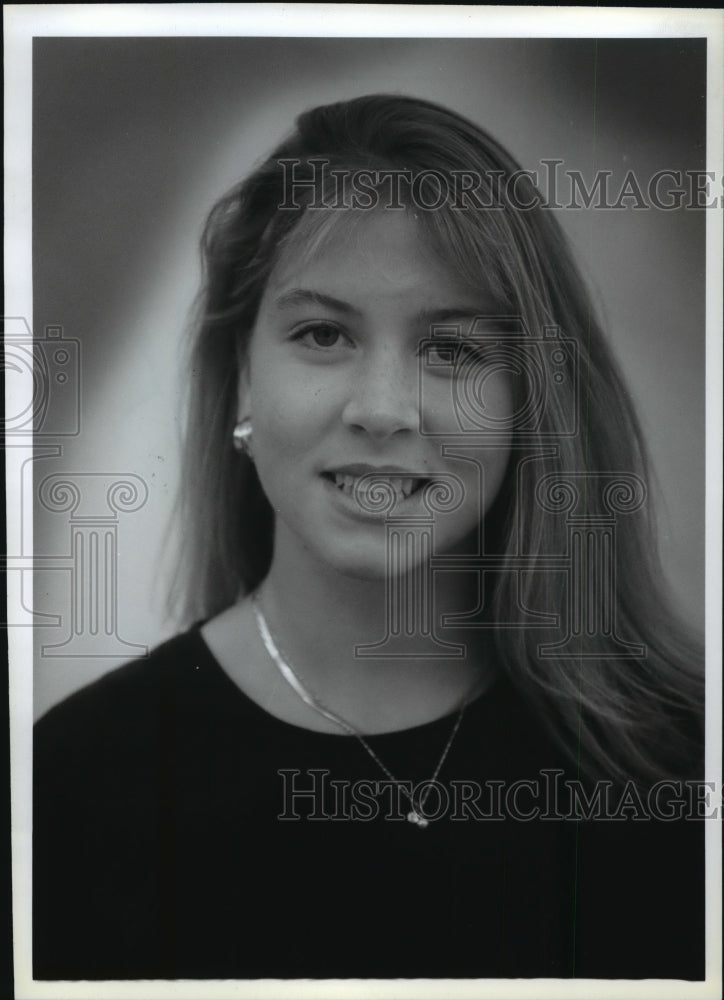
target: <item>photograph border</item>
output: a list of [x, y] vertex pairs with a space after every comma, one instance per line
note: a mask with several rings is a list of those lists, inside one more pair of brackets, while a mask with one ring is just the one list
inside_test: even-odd
[[[31, 198], [32, 46], [33, 37], [90, 36], [222, 36], [488, 38], [572, 38], [707, 37], [707, 170], [720, 180], [724, 174], [722, 141], [724, 113], [724, 15], [717, 11], [659, 9], [507, 8], [302, 4], [57, 5], [5, 6], [5, 316], [24, 316], [32, 329], [32, 202]], [[721, 994], [721, 820], [707, 823], [707, 953], [705, 982], [578, 980], [330, 980], [166, 981], [53, 983], [33, 980], [30, 961], [32, 804], [31, 797], [33, 690], [31, 629], [17, 628], [8, 630], [9, 663], [14, 957], [16, 996], [21, 998], [122, 997], [352, 997], [479, 997], [715, 997]], [[715, 799], [721, 815], [721, 759], [722, 745], [721, 692], [722, 396], [722, 204], [706, 213], [706, 628], [707, 662], [706, 777], [716, 783]], [[32, 512], [24, 508], [18, 482], [7, 481], [7, 523], [32, 525]], [[6, 402], [6, 413], [16, 413], [32, 399], [33, 386], [27, 382], [19, 391], [15, 382]], [[8, 575], [8, 607], [22, 604], [17, 581]], [[322, 22], [324, 36], [315, 28]]]

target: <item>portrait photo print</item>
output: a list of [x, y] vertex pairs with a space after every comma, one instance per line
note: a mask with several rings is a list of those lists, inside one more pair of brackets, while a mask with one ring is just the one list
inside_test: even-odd
[[519, 29], [481, 38], [417, 33], [362, 32], [309, 36], [239, 29], [161, 31], [111, 18], [105, 31], [38, 31], [25, 39], [28, 195], [29, 274], [10, 281], [3, 347], [7, 377], [8, 603], [15, 758], [14, 893], [16, 975], [32, 997], [93, 982], [169, 996], [172, 981], [192, 980], [205, 997], [231, 986], [292, 996], [299, 980], [362, 997], [376, 980], [395, 997], [420, 980], [454, 998], [467, 981], [479, 981], [480, 995], [504, 996], [512, 981], [543, 980], [544, 996], [570, 996], [578, 980], [620, 981], [621, 996], [638, 996], [649, 979], [688, 996], [716, 984], [707, 880], [719, 879], [708, 848], [720, 818], [721, 774], [711, 768], [711, 639], [708, 510], [712, 422], [711, 225], [724, 196], [711, 156], [711, 44], [721, 45], [721, 25], [703, 15], [700, 32], [652, 29], [620, 38], [615, 15], [573, 38]]

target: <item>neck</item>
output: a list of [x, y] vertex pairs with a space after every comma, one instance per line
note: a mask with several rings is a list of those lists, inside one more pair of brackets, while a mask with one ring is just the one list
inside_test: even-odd
[[[447, 652], [420, 634], [389, 636], [386, 609], [388, 598], [385, 579], [358, 579], [335, 572], [325, 565], [301, 566], [299, 560], [286, 560], [276, 554], [269, 573], [259, 590], [259, 605], [281, 654], [311, 694], [353, 724], [368, 730], [382, 721], [410, 726], [452, 712], [474, 691], [491, 679], [490, 660], [472, 631], [454, 633], [438, 630], [439, 637], [453, 647], [462, 646], [462, 655], [454, 647]], [[461, 574], [441, 573], [433, 594], [434, 621], [438, 628], [441, 613], [467, 610], [471, 603]], [[388, 635], [383, 655], [368, 655], [357, 647], [380, 643]]]

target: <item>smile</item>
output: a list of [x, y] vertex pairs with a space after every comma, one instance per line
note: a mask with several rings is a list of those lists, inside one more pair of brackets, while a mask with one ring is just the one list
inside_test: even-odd
[[356, 494], [373, 492], [376, 486], [387, 487], [394, 493], [398, 501], [405, 500], [422, 489], [425, 485], [431, 481], [429, 477], [414, 475], [404, 470], [391, 470], [360, 466], [331, 471], [322, 473], [323, 477], [333, 484], [344, 495], [351, 498]]
[[[375, 477], [366, 484], [367, 489], [373, 489], [376, 484], [384, 484], [394, 490], [398, 498], [405, 499], [422, 487], [428, 480], [420, 478], [380, 476]], [[351, 475], [338, 473], [333, 476], [334, 484], [345, 494], [352, 496], [360, 481], [360, 477], [355, 477]]]

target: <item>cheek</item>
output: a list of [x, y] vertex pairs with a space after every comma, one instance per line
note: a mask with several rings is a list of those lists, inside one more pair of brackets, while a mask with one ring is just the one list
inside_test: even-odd
[[447, 377], [436, 375], [424, 377], [421, 381], [421, 424], [424, 432], [442, 436], [470, 435], [480, 442], [480, 435], [494, 433], [497, 437], [510, 434], [515, 404], [515, 389], [509, 373], [500, 370], [494, 371], [481, 367], [455, 376]]
[[514, 421], [515, 405], [515, 386], [512, 378], [505, 374], [499, 374], [490, 382], [490, 405], [495, 415], [497, 428], [500, 430], [499, 443], [496, 447], [486, 449], [484, 456], [485, 469], [484, 488], [484, 508], [486, 512], [495, 500], [503, 483], [509, 465], [513, 435], [512, 425]]
[[254, 431], [254, 453], [257, 470], [262, 486], [275, 507], [280, 508], [292, 500], [297, 490], [310, 486], [310, 473], [318, 471], [322, 463], [320, 457], [326, 450], [338, 418], [338, 408], [332, 395], [319, 386], [299, 377], [299, 371], [283, 373], [277, 369], [274, 380], [266, 383], [259, 380], [254, 384], [251, 399], [251, 409]]
[[308, 441], [310, 433], [303, 420], [299, 408], [287, 394], [282, 400], [278, 394], [267, 394], [266, 398], [260, 397], [252, 402], [253, 440], [254, 465], [262, 487], [275, 511], [280, 514], [299, 483], [299, 463], [304, 457], [309, 447]]
[[299, 477], [299, 467], [308, 455], [313, 431], [305, 421], [303, 414], [287, 399], [284, 404], [259, 406], [254, 415], [254, 460], [261, 483], [274, 506], [282, 503]]
[[[446, 392], [447, 402], [438, 406], [438, 417], [444, 414], [444, 429], [438, 431], [440, 445], [451, 444], [463, 446], [477, 467], [474, 472], [470, 463], [463, 463], [454, 469], [464, 477], [466, 497], [465, 509], [467, 518], [475, 508], [479, 515], [484, 515], [495, 501], [505, 480], [509, 465], [512, 444], [515, 401], [515, 387], [509, 373], [499, 371], [480, 378], [474, 383], [450, 383]], [[469, 439], [469, 447], [465, 439], [466, 435]]]
[[249, 398], [256, 445], [259, 450], [278, 449], [282, 452], [298, 450], [301, 443], [308, 441], [323, 414], [323, 406], [318, 387], [300, 375], [299, 369], [284, 363], [283, 357], [275, 359], [260, 352], [261, 356], [255, 358], [251, 369]]
[[499, 369], [488, 369], [482, 366], [478, 371], [457, 381], [455, 388], [458, 415], [465, 415], [472, 424], [483, 430], [498, 431], [504, 434], [509, 433], [515, 406], [516, 390], [515, 380], [509, 372]]

